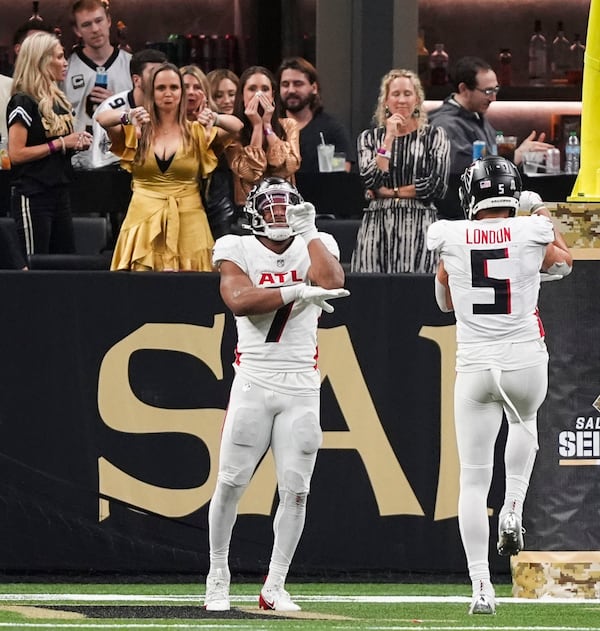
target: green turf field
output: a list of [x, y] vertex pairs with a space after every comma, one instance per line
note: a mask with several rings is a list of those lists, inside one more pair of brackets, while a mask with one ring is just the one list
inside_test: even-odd
[[232, 611], [222, 614], [205, 612], [202, 608], [203, 584], [145, 584], [89, 583], [82, 584], [52, 583], [9, 583], [0, 585], [0, 629], [39, 631], [52, 629], [72, 631], [114, 629], [182, 629], [247, 629], [252, 631], [278, 629], [329, 630], [365, 629], [376, 630], [499, 629], [508, 630], [537, 629], [541, 631], [581, 631], [600, 628], [600, 600], [527, 601], [511, 599], [509, 585], [500, 585], [495, 588], [499, 599], [496, 616], [468, 616], [469, 586], [450, 584], [376, 584], [290, 583], [288, 588], [294, 599], [302, 608], [302, 612], [280, 615], [262, 612], [257, 607], [258, 584], [246, 583], [232, 586]]

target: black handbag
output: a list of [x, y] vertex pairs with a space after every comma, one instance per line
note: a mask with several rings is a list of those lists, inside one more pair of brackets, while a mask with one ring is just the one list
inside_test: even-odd
[[223, 168], [219, 165], [210, 176], [202, 182], [202, 194], [203, 204], [205, 209], [212, 234], [215, 240], [224, 235], [232, 232], [231, 227], [236, 218], [236, 207], [232, 200], [232, 175], [228, 168]]

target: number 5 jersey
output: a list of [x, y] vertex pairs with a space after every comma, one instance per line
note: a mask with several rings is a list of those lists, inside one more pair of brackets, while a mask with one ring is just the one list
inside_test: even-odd
[[544, 333], [537, 306], [540, 283], [540, 271], [547, 245], [555, 239], [551, 220], [544, 216], [532, 215], [519, 217], [453, 221], [441, 220], [431, 225], [428, 231], [427, 245], [429, 249], [438, 251], [449, 276], [449, 285], [457, 323], [457, 343], [462, 344], [492, 344], [496, 342], [524, 342], [543, 338]]

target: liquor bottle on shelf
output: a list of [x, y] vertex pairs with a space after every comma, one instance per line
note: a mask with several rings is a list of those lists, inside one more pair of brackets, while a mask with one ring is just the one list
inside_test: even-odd
[[188, 45], [189, 53], [189, 64], [199, 65], [200, 50], [199, 49], [199, 38], [197, 34], [193, 34], [189, 33], [186, 37], [189, 43]]
[[570, 84], [580, 85], [582, 82], [583, 70], [585, 51], [585, 47], [580, 40], [580, 35], [576, 32], [573, 42], [570, 47], [570, 57], [568, 74], [568, 80]]
[[425, 36], [423, 28], [419, 28], [417, 40], [417, 66], [419, 78], [423, 86], [429, 86], [429, 52], [425, 45]]
[[430, 79], [431, 85], [443, 86], [448, 83], [448, 76], [449, 56], [444, 47], [444, 43], [435, 43], [435, 49], [431, 54], [429, 59], [430, 73]]
[[546, 39], [542, 32], [541, 20], [537, 19], [534, 24], [534, 32], [531, 37], [529, 43], [528, 56], [529, 62], [528, 66], [529, 74], [529, 81], [531, 85], [541, 86], [545, 85], [547, 78], [547, 44]]
[[188, 64], [189, 60], [189, 40], [183, 35], [175, 33], [171, 33], [168, 37], [170, 55], [168, 60], [178, 66], [182, 66]]
[[[32, 3], [32, 14], [29, 19], [28, 22], [35, 24], [36, 23], [41, 23], [44, 21], [39, 12], [39, 0], [34, 0]], [[32, 25], [32, 30], [34, 27]]]
[[571, 44], [565, 35], [563, 21], [557, 22], [557, 33], [552, 42], [551, 57], [552, 81], [558, 83], [565, 83], [567, 79], [567, 74], [570, 64], [570, 48]]
[[565, 149], [565, 172], [571, 174], [576, 174], [579, 172], [580, 162], [580, 145], [576, 130], [571, 130], [569, 135]]
[[[490, 152], [491, 155], [503, 155], [501, 148], [505, 142], [504, 133], [500, 130], [496, 130], [495, 143], [496, 144], [491, 147]], [[503, 157], [507, 157], [506, 155]]]
[[204, 73], [208, 73], [211, 69], [211, 36], [203, 33], [199, 37], [200, 49], [199, 62], [198, 62], [201, 69]]
[[[10, 61], [9, 51], [9, 47], [0, 45], [0, 74], [10, 75], [12, 69]], [[11, 50], [12, 53], [12, 47]]]
[[[302, 43], [301, 48], [303, 57], [312, 63], [316, 65], [316, 38], [314, 33], [310, 32], [305, 32], [302, 36]], [[227, 41], [228, 59], [232, 59], [236, 58], [237, 53], [233, 50], [236, 45], [235, 41], [232, 42], [231, 39], [235, 40], [236, 36], [231, 34], [226, 34], [225, 37]], [[237, 62], [231, 62], [229, 60], [226, 67], [232, 70], [238, 67]], [[235, 74], [239, 74], [238, 70]]]
[[128, 41], [128, 37], [127, 26], [121, 19], [117, 23], [117, 35], [118, 47], [128, 52], [133, 52], [131, 47]]
[[512, 85], [512, 54], [509, 48], [500, 49], [499, 58], [499, 70], [498, 77], [499, 85], [504, 87]]
[[226, 56], [224, 44], [225, 42], [224, 38], [217, 34], [212, 34], [211, 39], [210, 56], [208, 70], [209, 71], [219, 67], [224, 67], [226, 60]]
[[[232, 70], [239, 75], [240, 73], [240, 59], [237, 35], [228, 33], [225, 35], [226, 49], [226, 67]], [[305, 46], [304, 51], [307, 56], [306, 59], [315, 59], [315, 36], [310, 34], [306, 34], [303, 41]]]

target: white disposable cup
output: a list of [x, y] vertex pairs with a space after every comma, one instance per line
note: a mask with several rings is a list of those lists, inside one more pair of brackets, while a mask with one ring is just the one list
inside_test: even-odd
[[526, 175], [533, 175], [537, 174], [540, 166], [542, 170], [546, 169], [542, 163], [545, 155], [541, 152], [524, 152], [523, 157], [523, 170]]
[[333, 169], [333, 159], [335, 147], [333, 144], [319, 144], [317, 146], [319, 169], [320, 172], [331, 172]]
[[546, 172], [549, 174], [559, 174], [561, 165], [560, 152], [558, 149], [554, 148], [555, 149], [548, 149], [546, 152]]

